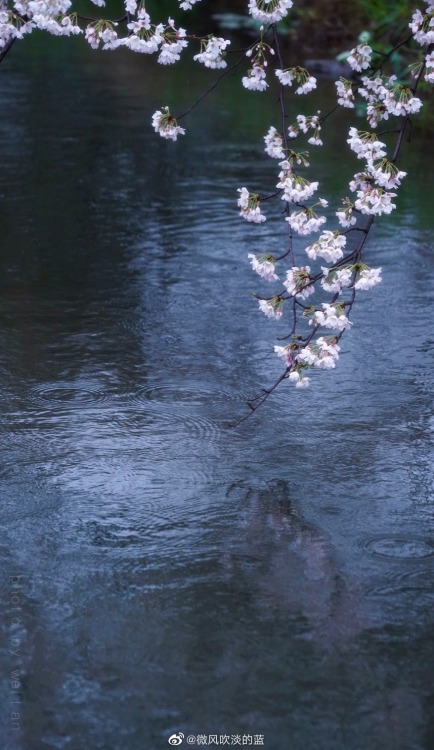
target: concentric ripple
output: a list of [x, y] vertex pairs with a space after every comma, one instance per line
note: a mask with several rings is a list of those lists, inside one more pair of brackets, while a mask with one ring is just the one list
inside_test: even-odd
[[208, 443], [216, 440], [220, 433], [220, 428], [214, 421], [204, 416], [188, 413], [182, 414], [175, 410], [173, 411], [167, 406], [154, 411], [149, 410], [149, 406], [145, 412], [132, 409], [116, 415], [112, 423], [112, 435], [121, 440], [126, 439], [129, 447], [132, 451], [137, 450], [137, 441], [144, 443], [152, 436], [152, 451], [158, 450], [161, 439], [163, 452], [167, 454], [167, 445], [166, 440], [172, 436], [175, 429], [179, 437], [205, 439]]
[[136, 400], [155, 401], [159, 403], [167, 403], [200, 405], [230, 403], [246, 397], [242, 394], [222, 390], [210, 389], [195, 386], [189, 387], [173, 385], [156, 385], [142, 389], [136, 395]]
[[95, 388], [88, 387], [82, 387], [75, 385], [58, 384], [60, 385], [34, 387], [31, 393], [36, 399], [53, 403], [60, 403], [75, 406], [79, 406], [106, 400], [108, 398], [107, 394]]
[[410, 598], [425, 602], [432, 599], [434, 593], [432, 576], [428, 575], [426, 569], [422, 570], [418, 569], [414, 570], [401, 571], [391, 576], [386, 580], [368, 587], [365, 593], [367, 597], [374, 599], [401, 599], [403, 596], [406, 601]]
[[154, 411], [164, 420], [173, 421], [184, 426], [184, 433], [189, 436], [205, 437], [209, 439], [213, 439], [233, 422], [240, 410], [239, 404], [244, 404], [246, 398], [244, 393], [232, 392], [210, 388], [184, 385], [158, 384], [141, 389], [134, 393], [129, 394], [128, 403], [138, 404], [142, 408]]
[[384, 558], [388, 558], [408, 560], [414, 560], [428, 558], [434, 556], [434, 540], [407, 536], [380, 536], [376, 537], [371, 537], [362, 541], [361, 544], [362, 549], [369, 554]]

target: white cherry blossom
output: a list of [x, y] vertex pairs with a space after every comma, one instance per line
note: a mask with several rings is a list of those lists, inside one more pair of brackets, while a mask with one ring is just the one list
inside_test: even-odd
[[297, 369], [292, 371], [289, 375], [289, 380], [295, 383], [295, 388], [308, 388], [310, 384], [310, 378], [303, 375], [303, 371]]
[[354, 71], [360, 72], [370, 67], [371, 65], [371, 60], [373, 52], [370, 46], [366, 44], [362, 44], [357, 46], [356, 48], [352, 49], [347, 59], [348, 63]]
[[368, 215], [375, 215], [390, 214], [396, 206], [391, 199], [396, 196], [396, 193], [386, 191], [381, 188], [370, 187], [357, 192], [357, 198], [355, 202], [355, 208], [362, 213]]
[[315, 193], [318, 188], [319, 182], [311, 182], [293, 172], [291, 164], [288, 159], [280, 163], [281, 171], [279, 174], [279, 181], [276, 188], [283, 190], [282, 200], [290, 202], [301, 203], [309, 198]]
[[352, 324], [344, 314], [342, 308], [338, 305], [334, 305], [327, 303], [322, 303], [323, 311], [315, 311], [308, 324], [328, 328], [341, 332], [352, 326]]
[[398, 85], [388, 92], [384, 101], [384, 104], [389, 114], [397, 116], [405, 116], [419, 112], [422, 106], [422, 101], [417, 97], [413, 96], [411, 91], [407, 86]]
[[284, 218], [293, 230], [298, 234], [304, 236], [312, 233], [318, 231], [322, 224], [326, 223], [326, 217], [315, 215], [312, 211], [306, 210], [296, 212], [292, 212], [289, 217]]
[[305, 299], [315, 292], [314, 286], [310, 284], [310, 266], [297, 267], [295, 266], [287, 271], [286, 279], [283, 283], [289, 294], [298, 298]]
[[352, 82], [345, 79], [342, 77], [337, 81], [335, 83], [337, 90], [338, 99], [337, 100], [340, 105], [346, 108], [354, 108], [354, 93], [352, 85]]
[[334, 264], [343, 257], [343, 249], [346, 244], [346, 237], [338, 232], [334, 232], [326, 230], [315, 243], [306, 248], [306, 252], [309, 258], [315, 260], [318, 258], [323, 258], [326, 262]]
[[297, 355], [297, 361], [309, 366], [321, 369], [328, 369], [335, 368], [337, 359], [339, 359], [339, 354], [340, 348], [335, 338], [325, 337], [319, 337], [317, 340], [303, 348]]
[[201, 0], [182, 0], [180, 3], [180, 8], [184, 10], [191, 10], [193, 6], [194, 5]]
[[333, 269], [322, 267], [323, 277], [320, 282], [323, 289], [328, 292], [333, 293], [340, 293], [344, 287], [348, 287], [350, 285], [353, 274], [352, 268], [348, 267]]
[[350, 228], [356, 224], [357, 220], [353, 214], [354, 204], [347, 198], [342, 201], [344, 205], [343, 209], [337, 211], [336, 214], [339, 224], [344, 228]]
[[171, 115], [168, 107], [165, 107], [164, 110], [157, 110], [152, 117], [152, 124], [155, 130], [161, 137], [175, 141], [177, 140], [178, 135], [182, 135], [185, 134], [185, 129], [177, 125], [176, 118]]
[[254, 91], [264, 91], [268, 86], [266, 79], [266, 75], [264, 67], [254, 64], [252, 68], [248, 71], [247, 76], [242, 78], [242, 83], [245, 88]]
[[378, 139], [375, 133], [364, 132], [358, 131], [356, 127], [351, 127], [349, 131], [350, 136], [347, 140], [347, 142], [358, 158], [362, 158], [372, 161], [386, 156], [386, 145]]
[[300, 95], [309, 93], [317, 87], [317, 83], [316, 79], [312, 76], [308, 76], [306, 80], [302, 83], [300, 85], [295, 91], [296, 94]]
[[421, 10], [416, 10], [412, 17], [412, 20], [409, 25], [415, 40], [422, 46], [428, 45], [434, 43], [434, 5], [429, 4], [426, 14], [422, 14]]
[[383, 159], [375, 163], [368, 163], [367, 168], [368, 173], [371, 175], [373, 179], [379, 186], [389, 190], [400, 186], [403, 178], [405, 177], [407, 173], [398, 169], [394, 164], [386, 159]]
[[169, 31], [165, 34], [163, 42], [160, 48], [160, 53], [158, 59], [158, 63], [165, 65], [173, 64], [179, 61], [182, 50], [189, 44], [186, 38], [186, 32], [183, 28], [176, 29], [173, 20], [169, 19], [168, 23]]
[[278, 79], [282, 85], [291, 86], [294, 80], [294, 75], [291, 69], [284, 70], [280, 69], [276, 69], [275, 74]]
[[273, 281], [279, 278], [275, 272], [275, 263], [271, 260], [271, 256], [264, 256], [260, 258], [255, 254], [248, 254], [253, 270], [266, 280]]
[[265, 146], [265, 150], [268, 155], [273, 158], [278, 159], [285, 159], [285, 152], [284, 147], [283, 138], [278, 132], [275, 127], [271, 126], [266, 136], [264, 136]]
[[225, 53], [225, 49], [230, 45], [230, 40], [226, 40], [220, 37], [211, 36], [205, 43], [201, 43], [201, 52], [193, 57], [193, 59], [204, 64], [205, 67], [212, 69], [224, 68], [227, 67], [227, 62], [222, 58]]
[[357, 280], [354, 285], [354, 288], [358, 290], [368, 290], [382, 281], [381, 273], [382, 269], [380, 268], [369, 268], [371, 269], [366, 268], [359, 273]]
[[248, 9], [254, 19], [262, 23], [274, 23], [283, 19], [293, 4], [293, 0], [249, 0]]
[[316, 88], [317, 82], [315, 78], [309, 74], [305, 68], [298, 66], [293, 68], [283, 69], [279, 68], [275, 70], [275, 74], [281, 84], [285, 86], [290, 86], [295, 82], [299, 84], [295, 92], [297, 94], [306, 94]]
[[250, 193], [244, 186], [243, 188], [237, 190], [240, 194], [237, 204], [241, 210], [240, 214], [247, 222], [260, 223], [265, 222], [266, 218], [261, 212], [259, 195]]
[[274, 297], [270, 300], [258, 300], [259, 307], [261, 311], [266, 316], [277, 320], [281, 318], [283, 314], [282, 306], [284, 301], [279, 298]]
[[425, 61], [426, 68], [425, 72], [424, 77], [427, 82], [434, 83], [434, 53], [431, 52], [426, 56]]

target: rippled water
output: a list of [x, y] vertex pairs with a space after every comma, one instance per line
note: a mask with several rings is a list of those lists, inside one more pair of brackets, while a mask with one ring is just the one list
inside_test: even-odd
[[[413, 142], [406, 166], [411, 172], [396, 219], [379, 221], [369, 251], [373, 265], [383, 265], [384, 283], [361, 300], [336, 373], [318, 373], [310, 391], [282, 387], [254, 417], [233, 430], [229, 424], [244, 414], [245, 400], [280, 374], [272, 353], [275, 325], [257, 314], [249, 293], [256, 286], [245, 256], [259, 245], [253, 229], [239, 220], [235, 207], [236, 188], [272, 174], [256, 140], [268, 129], [270, 116], [256, 99], [230, 81], [227, 95], [214, 95], [198, 113], [182, 145], [156, 142], [147, 123], [156, 107], [177, 100], [183, 108], [203, 86], [206, 76], [183, 69], [172, 78], [160, 69], [147, 74], [148, 61], [85, 52], [80, 45], [61, 43], [42, 49], [31, 44], [9, 56], [1, 68], [0, 173], [1, 281], [0, 309], [1, 459], [2, 681], [4, 747], [28, 750], [156, 750], [167, 747], [170, 734], [264, 735], [268, 750], [430, 750], [434, 746], [433, 535], [433, 318], [432, 161], [429, 142]], [[318, 166], [323, 180], [338, 194], [337, 150]], [[258, 230], [270, 250], [279, 248], [279, 223], [272, 220]], [[13, 670], [22, 672], [20, 690], [10, 681]], [[14, 730], [10, 716], [18, 707], [20, 728]], [[338, 129], [330, 137], [330, 147], [339, 146]]]

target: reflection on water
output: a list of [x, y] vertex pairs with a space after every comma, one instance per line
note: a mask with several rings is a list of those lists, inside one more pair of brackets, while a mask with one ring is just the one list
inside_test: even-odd
[[[215, 96], [192, 123], [182, 146], [156, 142], [147, 123], [157, 105], [188, 96], [180, 83], [187, 75], [192, 95], [205, 81], [186, 69], [170, 83], [159, 69], [151, 79], [136, 57], [89, 54], [79, 46], [58, 66], [56, 39], [51, 49], [25, 48], [2, 64], [0, 219], [2, 226], [0, 301], [1, 465], [2, 663], [3, 746], [28, 750], [159, 750], [172, 734], [263, 734], [268, 750], [428, 750], [434, 746], [432, 604], [434, 590], [432, 336], [428, 316], [434, 294], [429, 175], [417, 173], [428, 153], [415, 145], [406, 168], [412, 173], [396, 224], [379, 221], [371, 247], [373, 263], [383, 266], [384, 284], [361, 300], [336, 373], [318, 373], [310, 393], [283, 387], [254, 417], [235, 430], [229, 425], [243, 413], [245, 399], [279, 374], [272, 355], [274, 325], [256, 314], [249, 295], [253, 283], [245, 256], [252, 250], [252, 230], [237, 219], [236, 187], [271, 177], [270, 165], [255, 145], [271, 123], [258, 100], [229, 81], [228, 100]], [[12, 708], [11, 671], [20, 671], [20, 730], [7, 725]], [[269, 251], [279, 248], [280, 225], [272, 220], [258, 230]], [[322, 179], [338, 194], [335, 150], [320, 167]]]

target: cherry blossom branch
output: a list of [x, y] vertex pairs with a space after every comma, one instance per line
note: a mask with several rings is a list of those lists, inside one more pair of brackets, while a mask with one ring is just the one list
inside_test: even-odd
[[[166, 24], [153, 24], [143, 2], [124, 0], [125, 13], [117, 19], [93, 19], [70, 12], [72, 0], [0, 0], [0, 63], [17, 39], [35, 30], [66, 36], [82, 33], [91, 48], [112, 50], [123, 46], [137, 53], [155, 54], [160, 65], [175, 64], [190, 42], [199, 42], [200, 50], [192, 59], [210, 69], [225, 69], [177, 120], [166, 106], [154, 113], [151, 124], [161, 137], [175, 141], [186, 130], [177, 124], [212, 92], [230, 72], [236, 72], [245, 56], [251, 64], [241, 82], [244, 87], [262, 97], [269, 87], [270, 67], [279, 82], [278, 112], [281, 133], [272, 124], [264, 138], [266, 154], [279, 163], [277, 190], [262, 197], [260, 193], [252, 193], [245, 187], [239, 188], [238, 206], [242, 217], [253, 224], [263, 223], [268, 217], [262, 212], [263, 203], [272, 210], [271, 199], [279, 196], [284, 203], [281, 217], [287, 224], [287, 244], [275, 258], [267, 252], [261, 257], [249, 253], [252, 269], [269, 282], [279, 281], [275, 266], [288, 259], [290, 264], [280, 292], [266, 296], [254, 294], [262, 312], [271, 319], [279, 320], [287, 308], [292, 318], [290, 333], [277, 341], [289, 340], [285, 346], [274, 346], [275, 354], [284, 361], [284, 371], [270, 388], [262, 390], [257, 398], [248, 400], [250, 413], [239, 420], [238, 425], [265, 402], [283, 380], [287, 379], [300, 389], [309, 386], [307, 374], [312, 368], [333, 369], [339, 357], [339, 340], [352, 324], [349, 319], [359, 290], [368, 290], [381, 281], [381, 268], [369, 268], [361, 259], [375, 217], [390, 213], [397, 206], [392, 202], [405, 174], [396, 165], [407, 129], [423, 103], [415, 95], [422, 78], [434, 84], [434, 5], [432, 0], [425, 0], [425, 12], [415, 11], [409, 24], [412, 33], [393, 46], [387, 53], [376, 52], [367, 44], [359, 44], [346, 56], [353, 73], [353, 80], [336, 80], [337, 103], [321, 116], [299, 113], [289, 126], [286, 87], [294, 86], [295, 95], [305, 95], [317, 87], [317, 80], [302, 66], [286, 67], [276, 25], [286, 17], [293, 4], [292, 0], [248, 0], [248, 14], [262, 25], [259, 36], [230, 67], [224, 59], [230, 40], [215, 36], [197, 37], [178, 27], [170, 17]], [[356, 94], [365, 100], [366, 116], [371, 132], [351, 127], [346, 144], [363, 164], [348, 186], [354, 198], [343, 197], [341, 209], [335, 212], [340, 228], [323, 230], [323, 224], [328, 220], [323, 210], [329, 204], [325, 198], [312, 199], [320, 183], [305, 177], [309, 164], [307, 151], [295, 152], [290, 141], [305, 138], [314, 147], [322, 146], [321, 130], [340, 107], [354, 108]], [[423, 49], [424, 60], [412, 66], [416, 82], [410, 87], [383, 73], [394, 52], [414, 41]], [[296, 266], [296, 235], [302, 238], [312, 234], [317, 235], [304, 250], [308, 261]], [[402, 118], [399, 128], [376, 133], [377, 125], [390, 117]], [[388, 160], [386, 146], [379, 137], [389, 133], [397, 134], [392, 155]], [[328, 302], [312, 305], [305, 301], [316, 291], [327, 294]], [[181, 9], [189, 11], [197, 0], [177, 0]], [[268, 31], [272, 32], [275, 50], [266, 41]], [[377, 67], [372, 66], [372, 57], [376, 54], [382, 57]], [[311, 261], [323, 264], [320, 271], [310, 268]]]
[[[258, 398], [248, 402], [250, 411], [246, 418], [252, 414], [251, 404], [262, 405], [285, 378], [294, 379], [298, 387], [305, 387], [308, 379], [303, 377], [303, 369], [314, 366], [334, 367], [339, 351], [338, 342], [351, 324], [348, 319], [355, 301], [357, 288], [367, 289], [379, 281], [381, 269], [370, 270], [362, 262], [362, 253], [375, 217], [389, 212], [395, 207], [390, 200], [396, 194], [387, 191], [398, 186], [405, 174], [395, 167], [411, 115], [422, 106], [415, 94], [426, 67], [434, 68], [434, 58], [429, 48], [425, 64], [421, 64], [415, 84], [411, 89], [395, 83], [396, 79], [390, 78], [388, 90], [372, 72], [371, 78], [363, 77], [361, 83], [366, 87], [358, 90], [368, 101], [368, 117], [374, 127], [390, 110], [391, 114], [402, 117], [401, 127], [392, 130], [398, 136], [389, 162], [385, 156], [384, 146], [375, 134], [361, 133], [352, 127], [348, 142], [359, 158], [367, 158], [366, 172], [357, 173], [349, 188], [358, 195], [355, 204], [345, 198], [343, 211], [337, 213], [340, 222], [347, 229], [334, 232], [327, 231], [314, 243], [306, 249], [308, 256], [330, 258], [332, 266], [321, 273], [311, 274], [309, 267], [294, 267], [288, 271], [285, 287], [293, 298], [291, 313], [294, 320], [290, 334], [277, 340], [292, 339], [286, 347], [275, 346], [275, 351], [286, 363], [285, 369], [270, 388], [262, 390]], [[302, 210], [293, 217], [312, 216], [308, 207], [302, 205], [295, 195], [310, 196], [317, 185], [297, 176], [289, 161], [282, 161], [279, 186], [284, 192], [283, 199], [292, 202]], [[279, 99], [282, 136], [271, 128], [265, 140], [267, 153], [274, 158], [282, 158], [281, 152], [289, 152], [285, 131], [287, 115], [281, 91]], [[309, 296], [318, 280], [326, 288], [337, 288], [329, 303], [323, 304], [321, 309], [301, 305], [296, 298]], [[282, 304], [288, 298], [284, 291], [272, 296], [258, 297], [262, 311], [271, 318], [281, 318]], [[277, 279], [273, 265], [287, 256], [286, 252], [276, 258], [251, 256], [254, 270], [268, 280]], [[246, 190], [244, 202], [239, 200], [242, 215], [248, 220], [258, 222], [266, 219], [260, 213], [259, 201], [248, 202], [249, 195]], [[370, 65], [371, 49], [366, 45], [362, 45], [351, 52], [353, 68], [361, 71]], [[304, 308], [304, 313], [313, 327], [307, 336], [296, 335], [298, 324], [296, 310], [299, 305]], [[297, 117], [297, 123], [305, 134], [310, 127], [321, 126], [338, 107], [333, 107], [327, 114], [312, 124], [313, 118]], [[356, 84], [348, 81], [349, 87], [337, 82], [340, 105], [353, 106], [349, 93]], [[353, 236], [354, 231], [361, 233], [355, 248], [344, 255], [341, 248], [346, 236]], [[321, 337], [315, 342], [314, 337], [321, 326], [337, 328], [334, 336]], [[334, 279], [339, 273], [346, 280], [340, 283], [349, 289], [350, 299], [339, 300], [342, 288]], [[281, 83], [292, 84], [293, 71], [277, 70]], [[382, 62], [382, 69], [394, 50], [408, 43], [412, 36], [394, 46]], [[352, 212], [359, 215], [368, 214], [365, 225], [358, 224]], [[274, 36], [279, 63], [283, 68], [278, 39]], [[385, 104], [376, 111], [377, 97], [386, 97]], [[293, 126], [290, 138], [302, 137]], [[424, 77], [434, 83], [434, 69]], [[422, 27], [422, 21], [415, 14], [413, 23]], [[429, 28], [434, 25], [434, 9], [430, 6], [432, 21]], [[301, 225], [297, 225], [300, 234], [306, 234]]]
[[248, 419], [268, 398], [273, 392], [288, 375], [291, 368], [287, 367], [286, 369], [269, 389], [264, 389], [258, 396], [251, 399], [246, 402], [249, 407], [250, 411], [249, 413], [240, 418], [234, 423], [229, 426], [235, 428]]

